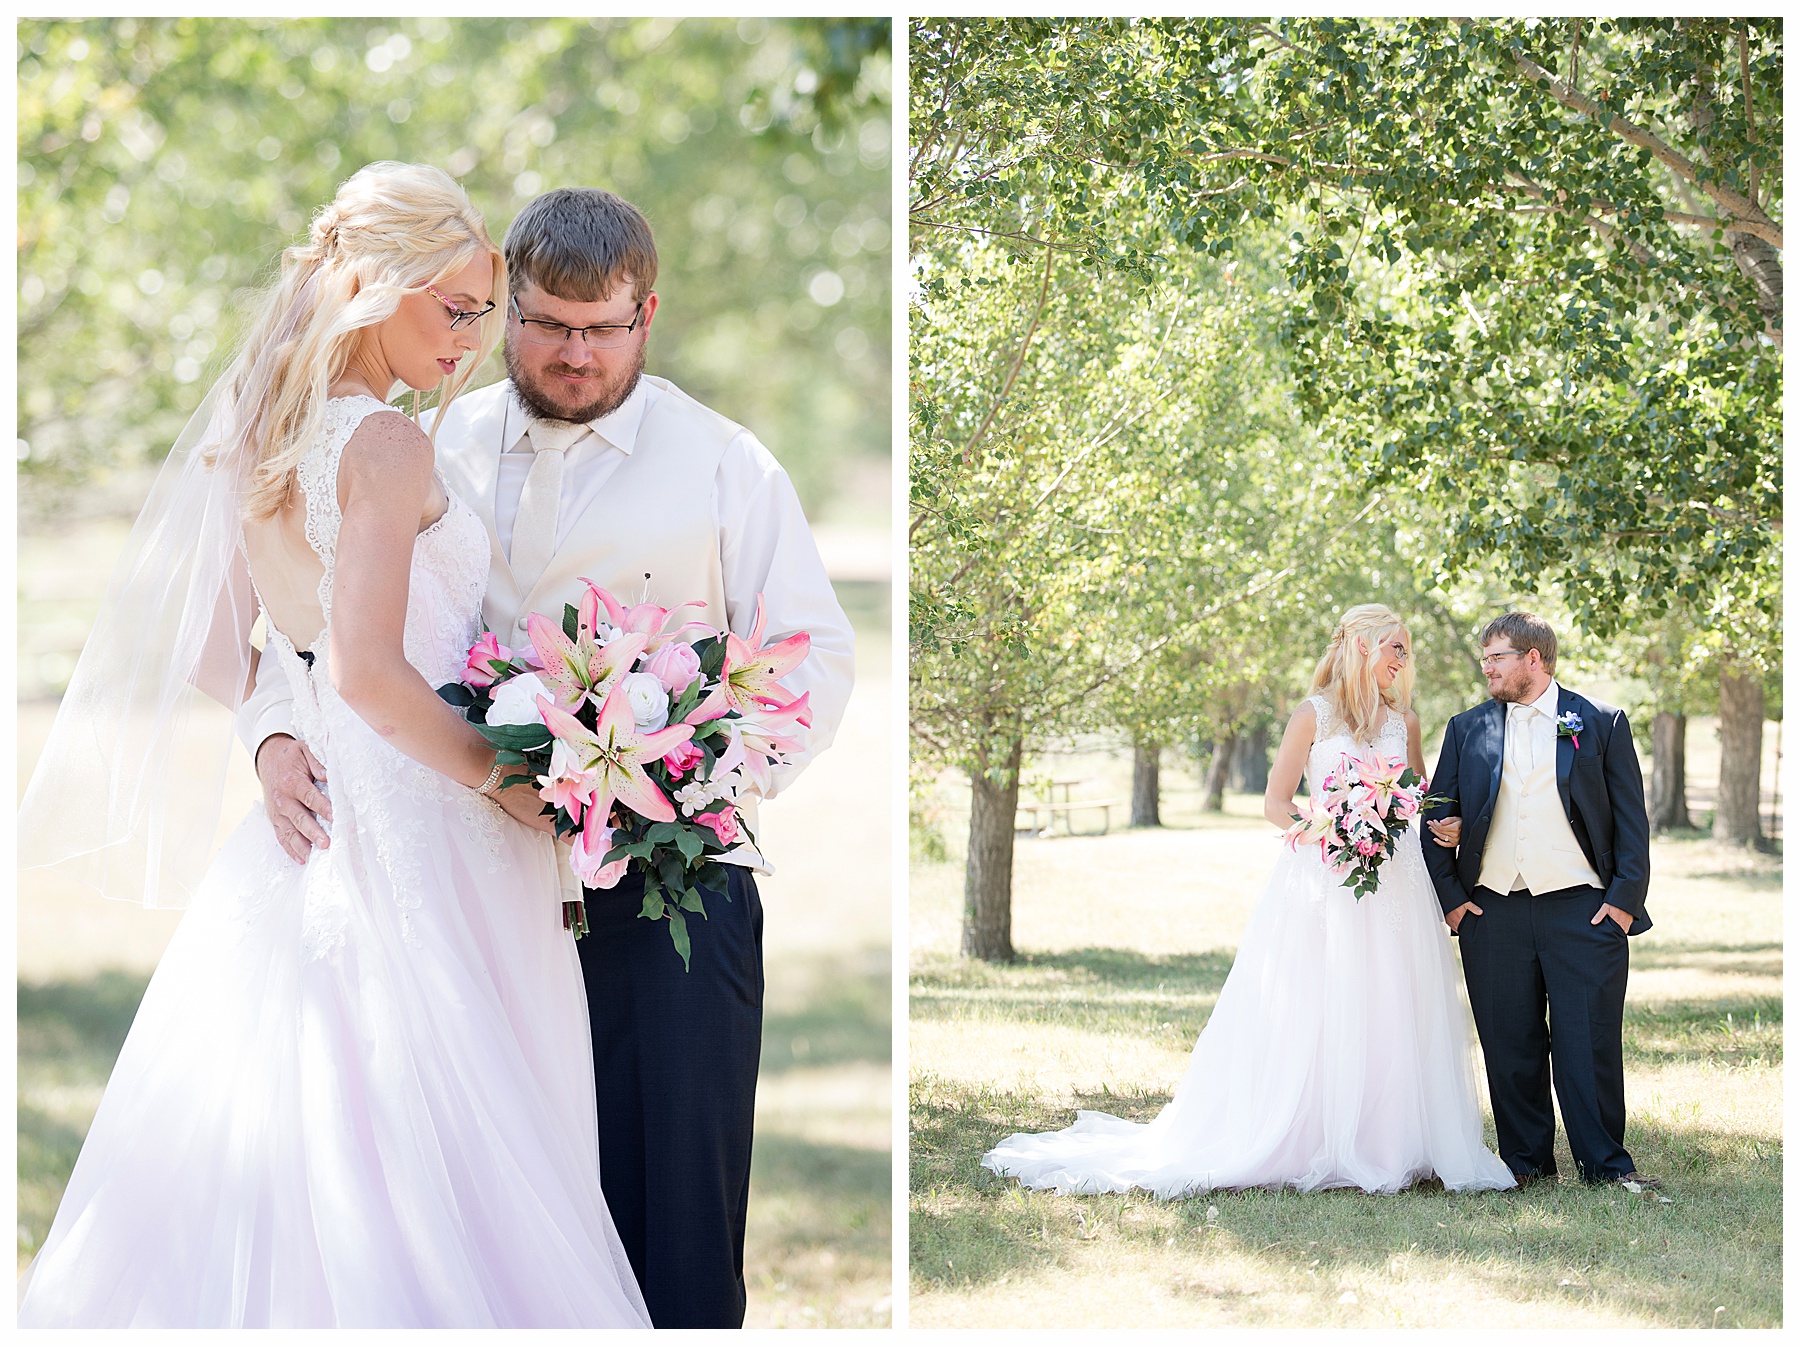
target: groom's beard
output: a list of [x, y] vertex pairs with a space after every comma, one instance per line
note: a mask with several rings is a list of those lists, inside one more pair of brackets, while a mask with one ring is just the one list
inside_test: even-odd
[[[625, 402], [636, 387], [644, 369], [644, 344], [640, 343], [630, 364], [611, 377], [601, 381], [587, 402], [572, 402], [565, 392], [559, 400], [557, 390], [523, 367], [515, 354], [514, 342], [509, 337], [504, 344], [504, 359], [516, 396], [525, 409], [535, 418], [573, 422], [589, 422], [615, 410]], [[579, 374], [583, 372], [558, 363], [547, 366], [546, 373]]]

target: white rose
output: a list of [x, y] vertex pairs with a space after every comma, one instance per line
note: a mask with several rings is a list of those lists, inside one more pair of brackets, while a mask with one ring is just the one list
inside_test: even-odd
[[536, 703], [537, 696], [551, 696], [550, 689], [533, 673], [527, 672], [508, 680], [495, 690], [492, 705], [486, 716], [486, 722], [491, 725], [521, 725], [540, 724], [544, 721]]
[[621, 684], [639, 731], [647, 733], [662, 729], [667, 725], [670, 706], [668, 697], [659, 679], [647, 672], [635, 672], [626, 676]]

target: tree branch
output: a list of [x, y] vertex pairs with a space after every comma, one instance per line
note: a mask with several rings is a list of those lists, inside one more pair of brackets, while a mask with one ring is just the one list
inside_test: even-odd
[[[1529, 57], [1515, 49], [1511, 54], [1515, 63], [1533, 84], [1543, 86], [1558, 102], [1591, 118], [1627, 142], [1649, 151], [1653, 156], [1704, 192], [1734, 217], [1741, 232], [1753, 233], [1782, 249], [1782, 233], [1752, 199], [1724, 185], [1715, 178], [1702, 175], [1693, 163], [1654, 134], [1619, 116], [1609, 116], [1599, 103], [1560, 81]], [[1764, 228], [1747, 227], [1754, 224]]]
[[[1756, 144], [1755, 118], [1747, 46], [1747, 29], [1741, 27], [1737, 32], [1740, 60], [1741, 82], [1743, 98], [1747, 142]], [[1758, 189], [1758, 164], [1753, 155], [1750, 159], [1748, 194], [1753, 203], [1757, 203]]]
[[989, 430], [1000, 408], [1008, 398], [1019, 374], [1046, 307], [1055, 254], [1055, 249], [1045, 244], [1045, 264], [1038, 299], [1029, 324], [1002, 389], [982, 422], [963, 447], [962, 456], [966, 464], [975, 447]]
[[951, 231], [964, 232], [1027, 243], [1053, 252], [1060, 251], [1075, 254], [1081, 253], [1081, 249], [1034, 236], [1013, 232], [990, 230], [974, 226], [960, 225], [926, 219], [910, 219], [910, 223], [917, 226]]
[[[1775, 246], [1779, 246], [1780, 231], [1755, 223], [1668, 210], [1664, 207], [1662, 217], [1669, 224], [1757, 236]], [[1494, 184], [1505, 189], [1520, 191], [1527, 195], [1559, 206], [1566, 193], [1560, 191], [1554, 194], [1524, 179], [1515, 179], [1514, 183]], [[1591, 208], [1608, 214], [1625, 214], [1626, 208], [1608, 201], [1596, 199], [1590, 202]]]

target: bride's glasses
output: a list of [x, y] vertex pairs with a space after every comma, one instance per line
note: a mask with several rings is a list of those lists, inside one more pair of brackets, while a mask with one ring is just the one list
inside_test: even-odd
[[520, 321], [524, 339], [530, 344], [545, 347], [559, 347], [575, 335], [579, 335], [590, 349], [599, 350], [615, 349], [624, 346], [642, 321], [643, 303], [639, 303], [630, 324], [601, 324], [578, 328], [552, 321], [525, 317], [514, 296], [510, 300], [514, 313]]
[[432, 287], [428, 285], [422, 288], [445, 305], [451, 315], [451, 330], [461, 330], [493, 311], [496, 305], [491, 301], [480, 311], [468, 311], [462, 310]]

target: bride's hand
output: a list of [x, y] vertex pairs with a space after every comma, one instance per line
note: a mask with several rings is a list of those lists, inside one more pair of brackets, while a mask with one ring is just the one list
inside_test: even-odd
[[544, 812], [544, 801], [533, 786], [526, 785], [515, 785], [497, 791], [491, 796], [511, 817], [533, 829], [548, 833], [554, 830], [554, 816]]
[[1428, 820], [1427, 825], [1438, 845], [1451, 850], [1459, 845], [1463, 819], [1459, 817], [1450, 817], [1444, 819]]

